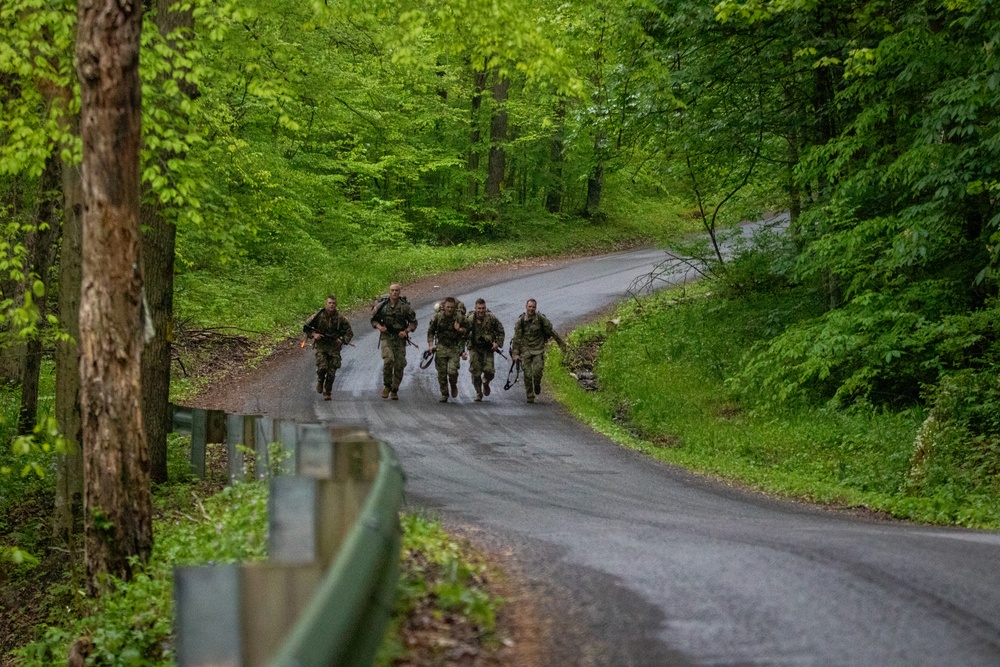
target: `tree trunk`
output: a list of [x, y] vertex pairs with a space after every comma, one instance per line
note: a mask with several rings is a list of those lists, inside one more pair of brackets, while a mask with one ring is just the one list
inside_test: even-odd
[[143, 205], [141, 209], [142, 226], [145, 230], [142, 237], [142, 253], [143, 281], [148, 312], [153, 324], [154, 335], [142, 349], [141, 361], [143, 422], [149, 450], [151, 481], [155, 483], [167, 482], [167, 438], [172, 426], [168, 408], [170, 383], [172, 326], [173, 269], [176, 226], [166, 220], [154, 205]]
[[[150, 470], [152, 483], [163, 483], [167, 481], [167, 437], [171, 429], [171, 417], [168, 410], [170, 385], [174, 259], [176, 226], [162, 215], [156, 202], [141, 205], [140, 224], [145, 231], [142, 237], [142, 275], [148, 313], [153, 324], [153, 337], [142, 350], [141, 361], [143, 422], [150, 458]], [[183, 11], [170, 11], [174, 0], [157, 0], [156, 24], [161, 35], [170, 43], [170, 35], [178, 28], [192, 28], [193, 16], [190, 9]], [[189, 98], [197, 97], [197, 90], [192, 87], [183, 91]], [[171, 152], [163, 161], [182, 156]], [[171, 41], [171, 48], [180, 48], [178, 43]], [[149, 192], [147, 200], [156, 197]]]
[[500, 75], [499, 70], [494, 70], [494, 82], [492, 92], [495, 105], [491, 120], [490, 133], [490, 145], [485, 192], [488, 202], [498, 207], [502, 191], [506, 166], [505, 144], [507, 136], [508, 119], [506, 105], [510, 83], [509, 79]]
[[[63, 163], [62, 176], [64, 198], [62, 244], [59, 261], [59, 319], [64, 330], [73, 340], [56, 342], [56, 386], [55, 409], [58, 425], [67, 445], [67, 452], [59, 459], [53, 528], [57, 541], [72, 544], [72, 536], [79, 533], [82, 518], [83, 471], [80, 393], [79, 332], [79, 315], [81, 290], [82, 192], [80, 166]], [[73, 118], [74, 134], [79, 135], [78, 118]]]
[[587, 182], [587, 195], [584, 216], [588, 218], [593, 218], [598, 213], [602, 197], [604, 174], [604, 163], [602, 158], [600, 157], [603, 152], [606, 139], [606, 135], [604, 131], [600, 129], [595, 139], [595, 155], [598, 159], [591, 172]]
[[556, 110], [556, 128], [550, 140], [550, 173], [546, 196], [546, 208], [551, 213], [558, 213], [562, 210], [564, 153], [564, 147], [563, 134], [565, 122], [566, 106], [565, 100], [560, 100]]
[[480, 162], [480, 147], [481, 137], [479, 113], [481, 107], [482, 97], [486, 87], [488, 74], [485, 70], [474, 72], [474, 85], [471, 103], [471, 128], [469, 140], [470, 144], [468, 161], [469, 183], [469, 193], [470, 199], [474, 204], [479, 196], [479, 178], [478, 173]]
[[[25, 342], [25, 358], [21, 383], [22, 388], [17, 431], [21, 434], [32, 433], [37, 420], [38, 394], [42, 353], [42, 332], [47, 326], [46, 320], [50, 269], [53, 261], [53, 250], [59, 227], [57, 215], [60, 180], [60, 160], [54, 153], [47, 159], [39, 184], [40, 194], [34, 220], [34, 229], [29, 232], [26, 240], [27, 254], [25, 263], [24, 299], [33, 298], [37, 310], [38, 322], [36, 334]], [[33, 285], [36, 280], [41, 282], [44, 290], [41, 295], [34, 294]]]
[[108, 575], [129, 579], [133, 573], [130, 558], [147, 561], [152, 545], [149, 461], [141, 415], [140, 355], [141, 351], [141, 293], [139, 208], [140, 186], [141, 87], [138, 75], [142, 4], [125, 0], [92, 0], [80, 3], [78, 11], [77, 70], [81, 86], [81, 134], [83, 145], [82, 181], [84, 194], [82, 284], [80, 315], [80, 360], [85, 492], [84, 503], [87, 584], [92, 593], [103, 588]]

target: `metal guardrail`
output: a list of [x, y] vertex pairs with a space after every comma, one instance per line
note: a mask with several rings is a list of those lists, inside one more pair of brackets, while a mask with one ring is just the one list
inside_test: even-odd
[[403, 475], [395, 456], [385, 443], [380, 443], [382, 465], [360, 517], [354, 524], [326, 578], [278, 653], [269, 664], [273, 667], [336, 665], [370, 665], [379, 646], [392, 609], [399, 572], [399, 558], [401, 543], [398, 514], [403, 492]]
[[[183, 567], [175, 569], [175, 627], [178, 666], [332, 665], [371, 665], [391, 613], [399, 573], [400, 531], [398, 513], [402, 500], [404, 477], [391, 448], [361, 429], [275, 420], [266, 417], [230, 415], [214, 416], [208, 410], [174, 409], [174, 427], [192, 432], [192, 464], [196, 467], [195, 434], [208, 432], [207, 442], [226, 441], [228, 451], [241, 453], [240, 444], [255, 450], [258, 478], [269, 470], [267, 456], [271, 443], [280, 442], [286, 453], [277, 476], [270, 479], [268, 548], [269, 560], [264, 563]], [[239, 476], [230, 460], [230, 481], [242, 479], [243, 459], [239, 459]]]

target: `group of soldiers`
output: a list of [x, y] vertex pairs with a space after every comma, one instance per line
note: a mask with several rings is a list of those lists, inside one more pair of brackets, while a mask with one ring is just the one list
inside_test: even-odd
[[[477, 402], [491, 394], [490, 382], [495, 378], [494, 354], [502, 355], [506, 332], [498, 318], [489, 311], [483, 298], [476, 299], [473, 311], [467, 314], [464, 304], [450, 296], [435, 305], [435, 312], [428, 327], [426, 356], [433, 355], [439, 383], [441, 403], [458, 396], [458, 377], [461, 361], [467, 359]], [[407, 346], [417, 347], [410, 339], [410, 334], [417, 330], [417, 317], [398, 284], [392, 284], [387, 295], [372, 308], [371, 325], [380, 332], [380, 348], [383, 361], [383, 399], [397, 400], [406, 363]], [[510, 348], [512, 365], [520, 364], [523, 374], [527, 403], [533, 403], [541, 388], [545, 348], [549, 340], [555, 340], [560, 347], [566, 345], [546, 317], [537, 311], [537, 301], [529, 299], [522, 314], [517, 319]], [[330, 401], [335, 372], [341, 365], [341, 351], [344, 345], [351, 345], [353, 332], [346, 318], [338, 312], [336, 296], [327, 297], [325, 307], [309, 318], [303, 329], [314, 343], [317, 373], [317, 391]]]

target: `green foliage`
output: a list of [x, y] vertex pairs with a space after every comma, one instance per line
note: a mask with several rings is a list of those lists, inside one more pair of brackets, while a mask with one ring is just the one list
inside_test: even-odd
[[[48, 665], [65, 660], [70, 645], [79, 638], [88, 638], [91, 648], [88, 665], [173, 665], [172, 626], [173, 567], [181, 565], [254, 561], [264, 559], [266, 546], [267, 486], [257, 482], [227, 487], [222, 492], [203, 500], [193, 496], [198, 512], [193, 517], [182, 507], [168, 507], [158, 500], [157, 505], [164, 518], [154, 522], [154, 550], [150, 560], [129, 582], [115, 581], [112, 591], [94, 600], [76, 597], [77, 608], [64, 610], [39, 629], [39, 639], [18, 651], [19, 665]], [[195, 493], [193, 486], [178, 485], [170, 489], [167, 497], [186, 491], [189, 496]]]
[[401, 515], [403, 533], [402, 566], [393, 620], [384, 640], [376, 661], [377, 665], [388, 665], [406, 657], [403, 639], [399, 634], [407, 616], [417, 608], [438, 615], [445, 613], [456, 614], [472, 624], [482, 636], [489, 638], [494, 631], [497, 611], [501, 601], [489, 594], [484, 585], [484, 576], [488, 567], [469, 548], [444, 531], [439, 522], [416, 514], [408, 513]]
[[917, 520], [989, 527], [1000, 526], [1000, 490], [996, 485], [995, 404], [999, 397], [995, 373], [984, 373], [950, 379], [927, 415], [918, 409], [891, 412], [861, 401], [848, 410], [801, 404], [796, 407], [760, 405], [753, 409], [739, 396], [742, 385], [731, 380], [743, 370], [743, 351], [757, 342], [764, 342], [815, 316], [801, 290], [755, 293], [736, 299], [722, 297], [715, 285], [705, 284], [622, 306], [616, 314], [621, 324], [609, 335], [598, 325], [570, 337], [576, 346], [596, 337], [606, 337], [594, 369], [601, 392], [586, 392], [558, 368], [562, 355], [554, 349], [550, 361], [556, 394], [591, 425], [619, 441], [661, 459], [772, 491], [838, 505], [862, 506]]
[[996, 500], [1000, 493], [1000, 379], [993, 369], [978, 371], [965, 369], [946, 375], [936, 387], [930, 401], [930, 411], [917, 433], [906, 488], [913, 495], [932, 494], [939, 499], [939, 520], [964, 524], [975, 524], [999, 520], [1000, 512]]

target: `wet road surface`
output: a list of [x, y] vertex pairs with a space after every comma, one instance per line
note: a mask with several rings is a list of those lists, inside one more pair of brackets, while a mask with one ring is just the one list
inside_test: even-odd
[[[308, 349], [253, 382], [243, 398], [244, 411], [297, 419], [363, 423], [397, 450], [406, 474], [409, 504], [439, 511], [443, 517], [474, 527], [477, 536], [513, 554], [534, 592], [543, 598], [554, 654], [552, 665], [1000, 665], [1000, 533], [940, 528], [862, 519], [736, 490], [625, 450], [575, 421], [543, 391], [538, 403], [527, 405], [521, 384], [504, 393], [507, 364], [498, 358], [494, 395], [475, 404], [466, 364], [461, 370], [459, 398], [439, 404], [435, 370], [418, 368], [419, 352], [411, 348], [399, 402], [381, 399], [381, 361], [376, 350], [376, 334], [362, 317], [353, 319], [357, 349], [347, 348], [330, 403], [316, 395], [312, 355]], [[629, 285], [663, 258], [661, 251], [643, 250], [555, 263], [454, 293], [470, 308], [482, 296], [512, 336], [514, 322], [529, 296], [563, 333], [590, 314], [624, 298]], [[413, 338], [423, 350], [433, 301], [448, 295], [442, 290], [414, 301], [420, 325]]]

